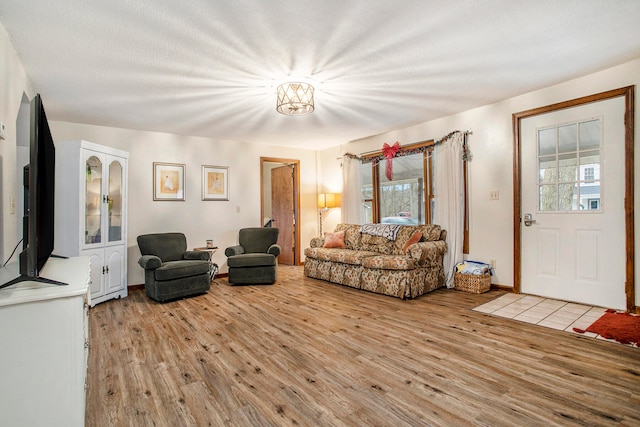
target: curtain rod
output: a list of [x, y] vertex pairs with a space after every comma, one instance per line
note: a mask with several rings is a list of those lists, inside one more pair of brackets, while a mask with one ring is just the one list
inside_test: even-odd
[[[380, 149], [378, 149], [376, 150], [369, 151], [367, 152], [361, 153], [357, 156], [365, 156], [369, 154], [375, 153], [381, 151]], [[464, 135], [472, 135], [474, 131], [468, 130], [462, 132]], [[337, 157], [336, 160], [342, 160], [343, 158], [343, 156], [339, 156], [341, 157]], [[460, 132], [461, 131], [455, 131], [451, 133], [453, 133]], [[435, 144], [440, 141], [434, 141], [434, 145]]]

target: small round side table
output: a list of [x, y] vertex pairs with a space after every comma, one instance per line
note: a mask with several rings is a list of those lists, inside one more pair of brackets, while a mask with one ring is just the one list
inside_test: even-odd
[[206, 247], [197, 247], [193, 249], [195, 250], [193, 251], [201, 251], [208, 252], [209, 256], [210, 271], [209, 269], [209, 271], [210, 279], [213, 280], [219, 269], [218, 265], [217, 264], [212, 262], [212, 255], [217, 251], [218, 247], [214, 247], [210, 248]]

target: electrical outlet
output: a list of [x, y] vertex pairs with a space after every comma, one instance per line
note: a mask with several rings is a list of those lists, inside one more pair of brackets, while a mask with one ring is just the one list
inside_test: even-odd
[[490, 260], [490, 265], [493, 271], [494, 270], [496, 269], [496, 260], [492, 260], [494, 259]]
[[499, 190], [493, 190], [489, 192], [489, 200], [499, 200]]
[[12, 196], [10, 196], [9, 201], [9, 206], [10, 214], [15, 214], [16, 207], [15, 202], [15, 198]]

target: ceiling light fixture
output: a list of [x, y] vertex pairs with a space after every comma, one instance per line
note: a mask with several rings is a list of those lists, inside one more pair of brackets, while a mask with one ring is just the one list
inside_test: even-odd
[[314, 111], [314, 88], [311, 84], [303, 82], [287, 82], [277, 86], [277, 105], [276, 110], [280, 113], [287, 115], [304, 115]]

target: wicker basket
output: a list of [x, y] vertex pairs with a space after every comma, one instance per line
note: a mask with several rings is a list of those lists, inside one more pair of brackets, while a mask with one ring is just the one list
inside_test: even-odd
[[482, 275], [456, 273], [454, 275], [454, 289], [466, 292], [480, 294], [489, 291], [491, 284], [491, 277], [488, 270]]

